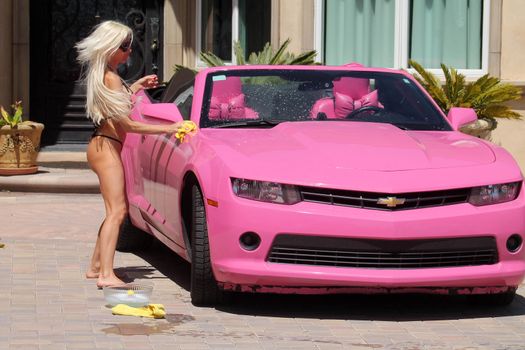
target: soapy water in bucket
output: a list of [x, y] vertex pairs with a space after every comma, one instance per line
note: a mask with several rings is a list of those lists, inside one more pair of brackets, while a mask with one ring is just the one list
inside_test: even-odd
[[150, 302], [150, 298], [153, 288], [153, 287], [148, 285], [130, 284], [123, 284], [125, 285], [103, 287], [103, 289], [106, 302], [111, 306], [114, 306], [120, 304], [124, 304], [133, 307], [140, 307], [148, 305]]

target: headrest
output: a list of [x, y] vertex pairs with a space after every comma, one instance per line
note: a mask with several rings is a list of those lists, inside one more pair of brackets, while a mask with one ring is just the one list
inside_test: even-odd
[[218, 98], [220, 102], [225, 102], [230, 100], [231, 98], [242, 94], [242, 83], [240, 77], [236, 77], [227, 77], [223, 80], [217, 80], [213, 82], [212, 97]]
[[364, 78], [342, 77], [339, 79], [333, 81], [333, 89], [334, 93], [340, 93], [349, 96], [354, 99], [358, 99], [365, 95], [369, 92], [369, 79]]

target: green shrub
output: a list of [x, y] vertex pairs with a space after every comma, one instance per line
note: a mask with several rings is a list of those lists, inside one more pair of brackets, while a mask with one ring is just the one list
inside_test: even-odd
[[521, 99], [522, 92], [521, 88], [513, 85], [501, 82], [498, 78], [489, 76], [487, 73], [475, 81], [467, 82], [465, 76], [453, 68], [449, 68], [444, 64], [440, 64], [445, 77], [445, 82], [443, 85], [438, 78], [429, 71], [424, 69], [418, 62], [411, 60], [408, 63], [417, 71], [413, 75], [418, 81], [427, 91], [436, 102], [446, 115], [452, 107], [459, 107], [472, 108], [476, 111], [478, 118], [483, 119], [491, 124], [491, 130], [497, 126], [496, 118], [515, 119], [522, 119], [521, 115], [503, 103], [509, 101]]

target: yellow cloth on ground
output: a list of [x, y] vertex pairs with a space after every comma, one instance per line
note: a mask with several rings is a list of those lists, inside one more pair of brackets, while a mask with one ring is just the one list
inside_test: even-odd
[[156, 318], [164, 318], [166, 313], [164, 309], [164, 305], [160, 304], [150, 304], [146, 306], [142, 307], [137, 307], [139, 308], [129, 306], [125, 304], [118, 304], [111, 309], [114, 315], [122, 315], [143, 317]]
[[193, 122], [188, 120], [183, 122], [182, 126], [180, 127], [175, 135], [176, 138], [182, 142], [183, 142], [186, 135], [191, 134], [193, 135], [196, 131], [197, 129], [197, 125]]

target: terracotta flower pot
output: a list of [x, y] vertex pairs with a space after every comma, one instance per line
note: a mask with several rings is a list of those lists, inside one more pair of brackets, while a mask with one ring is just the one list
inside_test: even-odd
[[488, 121], [483, 119], [479, 119], [474, 122], [466, 125], [460, 128], [460, 131], [470, 135], [474, 136], [490, 141], [492, 135], [493, 125]]
[[40, 123], [30, 122], [25, 122], [19, 125], [15, 129], [7, 125], [0, 128], [0, 175], [12, 175], [31, 174], [38, 171], [38, 167], [36, 161], [40, 146], [41, 135], [44, 125]]

